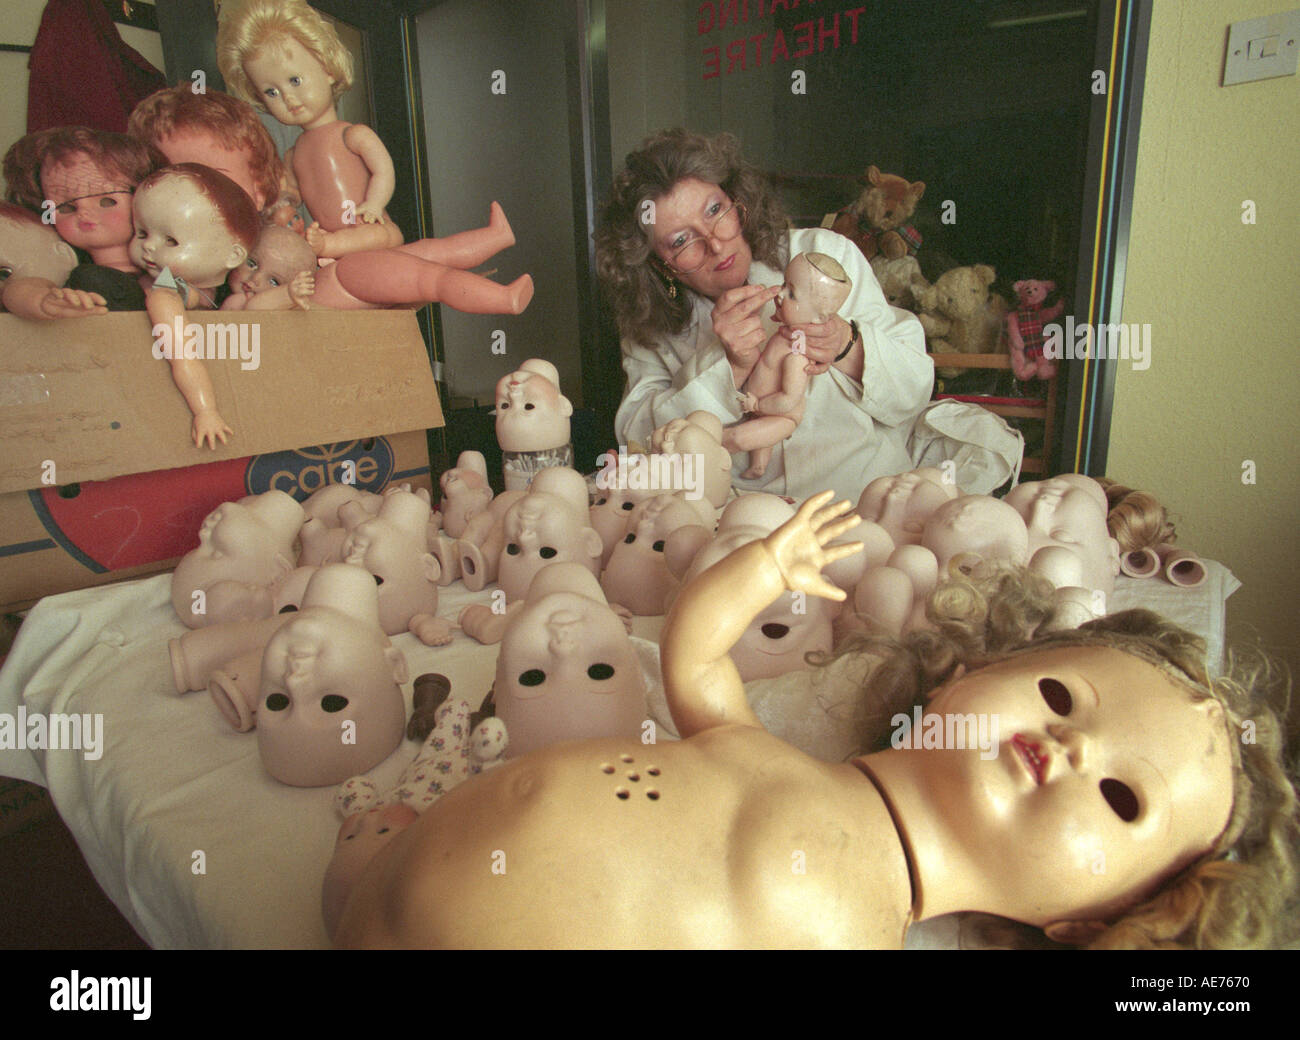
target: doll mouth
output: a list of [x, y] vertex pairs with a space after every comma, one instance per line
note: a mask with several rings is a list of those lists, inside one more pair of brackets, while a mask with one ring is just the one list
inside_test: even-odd
[[1037, 785], [1041, 785], [1045, 779], [1050, 757], [1042, 750], [1040, 745], [1018, 733], [1013, 736], [1011, 743], [1020, 760], [1034, 780]]

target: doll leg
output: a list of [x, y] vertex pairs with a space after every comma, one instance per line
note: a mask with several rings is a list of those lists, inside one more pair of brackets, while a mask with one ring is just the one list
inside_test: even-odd
[[476, 274], [424, 260], [402, 250], [386, 250], [378, 253], [354, 254], [340, 258], [334, 266], [340, 286], [356, 298], [380, 305], [415, 306], [439, 301], [465, 313], [488, 314], [519, 314], [526, 308], [534, 292], [531, 276], [525, 274], [506, 286]]
[[484, 263], [497, 253], [514, 245], [516, 240], [510, 225], [499, 203], [492, 202], [488, 225], [482, 228], [456, 233], [443, 237], [418, 240], [401, 246], [400, 251], [412, 254], [424, 260], [464, 270], [472, 268]]
[[784, 416], [756, 416], [726, 430], [731, 442], [729, 446], [732, 451], [753, 451], [763, 448], [770, 448], [791, 435], [798, 426], [794, 420]]
[[314, 223], [308, 230], [305, 237], [319, 257], [336, 258], [359, 252], [389, 249], [402, 245], [403, 239], [401, 230], [391, 220], [372, 224], [360, 223], [329, 231]]

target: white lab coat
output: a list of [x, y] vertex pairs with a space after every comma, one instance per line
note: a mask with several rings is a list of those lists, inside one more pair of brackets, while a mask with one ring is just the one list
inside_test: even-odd
[[[733, 483], [742, 490], [770, 492], [801, 500], [828, 488], [856, 504], [865, 485], [877, 477], [912, 469], [908, 440], [915, 418], [928, 403], [933, 383], [933, 363], [926, 353], [923, 329], [914, 314], [889, 306], [863, 254], [848, 239], [826, 229], [797, 229], [790, 232], [789, 256], [813, 250], [838, 259], [854, 285], [839, 314], [858, 323], [865, 349], [864, 379], [861, 384], [834, 367], [812, 379], [804, 418], [790, 437], [774, 447], [771, 462], [762, 478], [748, 480], [739, 476], [748, 465], [747, 452], [734, 456]], [[621, 345], [628, 388], [616, 415], [615, 428], [620, 443], [648, 446], [653, 429], [699, 409], [718, 415], [726, 426], [741, 420], [740, 399], [724, 349], [712, 329], [713, 301], [694, 295], [694, 312], [685, 332], [649, 345], [626, 339]], [[749, 283], [770, 286], [783, 284], [784, 274], [756, 261], [750, 267]], [[769, 307], [763, 307], [762, 324], [769, 337], [776, 329]]]

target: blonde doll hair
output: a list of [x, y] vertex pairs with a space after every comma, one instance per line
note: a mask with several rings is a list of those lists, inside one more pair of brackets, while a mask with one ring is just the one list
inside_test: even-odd
[[217, 54], [220, 70], [231, 93], [265, 111], [265, 105], [243, 69], [244, 60], [288, 37], [296, 40], [316, 57], [334, 81], [332, 91], [336, 100], [351, 86], [353, 79], [353, 57], [330, 24], [303, 0], [243, 0], [223, 8], [217, 35]]
[[1112, 647], [1142, 658], [1184, 686], [1193, 700], [1213, 699], [1222, 706], [1234, 759], [1234, 800], [1229, 822], [1213, 848], [1178, 875], [1162, 879], [1148, 898], [1099, 930], [1088, 944], [1091, 948], [1235, 948], [1281, 944], [1295, 940], [1300, 821], [1295, 784], [1284, 759], [1282, 718], [1290, 679], [1264, 656], [1229, 656], [1227, 675], [1211, 678], [1203, 640], [1146, 610], [1123, 611], [1070, 630], [1035, 636], [1038, 627], [1050, 618], [1051, 587], [1042, 579], [1018, 569], [954, 580], [937, 587], [926, 607], [933, 630], [856, 641], [837, 653], [864, 652], [879, 659], [866, 682], [867, 699], [877, 723], [924, 700], [928, 693], [953, 677], [959, 665], [972, 669], [1017, 655], [1070, 646]]
[[1126, 554], [1144, 549], [1155, 549], [1160, 546], [1174, 543], [1176, 539], [1175, 526], [1169, 521], [1165, 508], [1153, 495], [1124, 486], [1115, 481], [1102, 477], [1096, 479], [1106, 493], [1108, 505], [1107, 525], [1111, 535], [1118, 541], [1121, 551]]

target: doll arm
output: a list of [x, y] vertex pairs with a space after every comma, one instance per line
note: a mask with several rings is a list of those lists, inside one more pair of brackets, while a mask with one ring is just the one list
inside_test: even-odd
[[[216, 410], [215, 392], [203, 360], [173, 356], [170, 360], [174, 382], [184, 398], [193, 416], [191, 432], [195, 445], [201, 447], [205, 443], [214, 450], [218, 439], [224, 444], [233, 432]], [[184, 302], [176, 290], [156, 283], [156, 287], [146, 294], [146, 307], [151, 321], [155, 327], [160, 324], [173, 327], [178, 318], [183, 324], [185, 311]]]
[[370, 175], [365, 198], [356, 207], [356, 217], [363, 223], [377, 223], [383, 221], [385, 208], [392, 198], [396, 183], [394, 166], [390, 155], [379, 136], [369, 127], [361, 124], [354, 124], [345, 131], [343, 140], [346, 147], [360, 158], [369, 170]]
[[822, 567], [861, 550], [861, 542], [826, 548], [827, 543], [851, 530], [859, 522], [857, 516], [844, 516], [851, 507], [847, 501], [828, 506], [834, 492], [826, 491], [805, 502], [794, 517], [762, 541], [747, 543], [684, 586], [666, 622], [661, 647], [664, 689], [673, 719], [682, 738], [722, 725], [762, 726], [748, 703], [740, 676], [728, 652], [759, 612], [787, 589], [842, 601], [846, 595], [820, 574]]
[[3, 305], [5, 310], [18, 316], [33, 320], [45, 320], [107, 313], [106, 301], [100, 294], [81, 290], [60, 288], [46, 279], [28, 277], [11, 280], [3, 289]]

